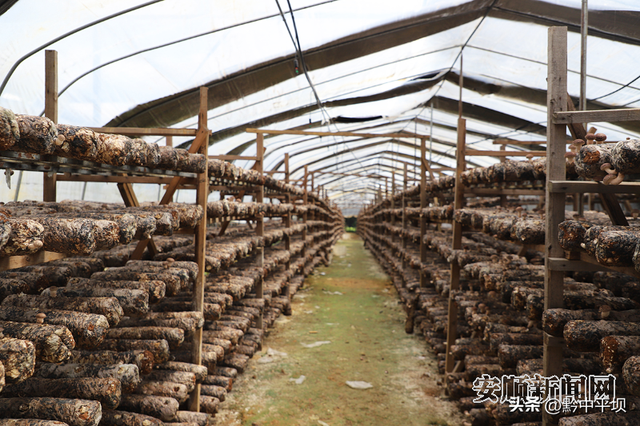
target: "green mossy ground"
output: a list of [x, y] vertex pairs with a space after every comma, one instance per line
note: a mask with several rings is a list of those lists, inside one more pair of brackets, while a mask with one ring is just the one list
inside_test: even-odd
[[[259, 426], [292, 425], [403, 425], [460, 425], [463, 421], [453, 404], [440, 398], [441, 390], [436, 384], [437, 372], [435, 359], [419, 336], [406, 335], [404, 331], [405, 314], [397, 303], [397, 296], [390, 282], [356, 235], [347, 234], [334, 248], [333, 263], [328, 267], [319, 267], [293, 299], [293, 317], [280, 317], [264, 343], [263, 351], [255, 354], [248, 369], [237, 381], [217, 417], [218, 424]], [[346, 385], [346, 381], [362, 381], [372, 384], [372, 388], [364, 390], [352, 389]], [[304, 347], [317, 342], [332, 342], [310, 348]], [[293, 380], [306, 376], [304, 383], [296, 384]], [[268, 355], [269, 349], [277, 351], [276, 355]]]

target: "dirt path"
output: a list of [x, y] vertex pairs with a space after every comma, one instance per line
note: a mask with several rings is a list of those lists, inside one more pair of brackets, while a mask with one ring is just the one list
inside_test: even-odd
[[[421, 338], [404, 334], [404, 313], [397, 303], [397, 296], [389, 280], [363, 245], [361, 240], [353, 234], [346, 234], [334, 249], [333, 263], [327, 268], [318, 268], [293, 299], [293, 317], [280, 317], [264, 344], [263, 351], [254, 355], [247, 370], [236, 382], [216, 418], [218, 425], [269, 426], [318, 425], [322, 426], [361, 425], [381, 426], [436, 425], [462, 425], [462, 418], [453, 404], [440, 398], [441, 390], [436, 384], [437, 374], [436, 361]], [[369, 383], [371, 388], [362, 390], [349, 387], [347, 381]]]

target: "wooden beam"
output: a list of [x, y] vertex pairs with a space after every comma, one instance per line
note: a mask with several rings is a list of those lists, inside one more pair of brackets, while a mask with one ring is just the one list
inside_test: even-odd
[[255, 156], [251, 156], [233, 155], [211, 155], [207, 158], [225, 161], [243, 160], [250, 161], [257, 161], [259, 157]]
[[556, 111], [551, 117], [553, 124], [587, 123], [600, 122], [615, 122], [636, 121], [640, 121], [640, 108], [629, 108], [627, 109], [614, 109], [602, 110], [580, 111]]
[[383, 134], [363, 133], [353, 132], [329, 132], [313, 131], [291, 130], [273, 130], [263, 129], [247, 128], [246, 131], [248, 133], [282, 135], [324, 136], [340, 136], [370, 138], [405, 138], [409, 137], [408, 135], [399, 133]]
[[[193, 296], [193, 307], [195, 311], [203, 313], [204, 304], [205, 268], [206, 234], [207, 222], [206, 218], [208, 190], [208, 182], [209, 180], [206, 166], [205, 171], [198, 174], [198, 182], [196, 196], [196, 203], [203, 208], [203, 216], [199, 221], [195, 229], [195, 259], [198, 265], [198, 274], [195, 285]], [[209, 131], [207, 125], [208, 103], [208, 89], [205, 87], [200, 87], [200, 105], [198, 117], [198, 129], [196, 140], [199, 142], [193, 152], [206, 155], [208, 147], [208, 137]], [[203, 331], [201, 327], [196, 328], [192, 342], [192, 363], [199, 365], [202, 363], [202, 343]], [[189, 404], [190, 411], [200, 412], [200, 384], [196, 384], [195, 388], [190, 395]]]
[[546, 184], [551, 192], [562, 192], [567, 193], [582, 192], [605, 193], [625, 193], [640, 194], [640, 183], [634, 182], [622, 183], [618, 185], [605, 185], [601, 182], [589, 181], [568, 181], [550, 181]]
[[[44, 110], [45, 116], [57, 124], [58, 122], [58, 58], [57, 51], [53, 50], [45, 50], [45, 108]], [[56, 174], [43, 173], [43, 201], [50, 202], [55, 202], [57, 197], [56, 190]]]
[[[168, 137], [177, 136], [193, 137], [197, 135], [198, 129], [178, 128], [152, 128], [130, 127], [89, 127], [87, 128], [95, 132], [109, 134], [117, 134], [131, 137], [142, 136], [164, 136]], [[173, 145], [167, 143], [168, 147]]]
[[[455, 291], [459, 289], [460, 279], [460, 265], [454, 260], [451, 264], [450, 290], [449, 295], [448, 310], [447, 336], [445, 358], [445, 372], [452, 372], [454, 368], [454, 361], [451, 348], [457, 337], [457, 325], [458, 307], [454, 297]], [[464, 202], [464, 186], [461, 180], [461, 176], [466, 167], [466, 120], [462, 118], [458, 118], [456, 161], [455, 183], [454, 194], [454, 209], [462, 209]], [[462, 227], [460, 223], [454, 220], [452, 223], [452, 249], [456, 250], [461, 248], [462, 236]]]
[[524, 157], [529, 156], [540, 157], [544, 157], [547, 155], [546, 151], [501, 151], [479, 150], [467, 150], [466, 157], [480, 156], [503, 157]]
[[[548, 49], [547, 104], [548, 116], [547, 137], [547, 181], [566, 180], [565, 154], [566, 150], [566, 122], [560, 123], [553, 120], [557, 115], [567, 110], [567, 27], [550, 27], [548, 31]], [[558, 224], [564, 220], [565, 214], [565, 193], [558, 193], [550, 192], [547, 185], [545, 209], [545, 259], [558, 258], [563, 257], [564, 253], [558, 242]], [[563, 290], [564, 272], [551, 270], [548, 265], [545, 269], [544, 286], [544, 309], [563, 308]], [[543, 347], [543, 373], [544, 377], [558, 376], [562, 375], [562, 345], [546, 344]], [[550, 425], [553, 421], [546, 412], [543, 416], [543, 425]]]

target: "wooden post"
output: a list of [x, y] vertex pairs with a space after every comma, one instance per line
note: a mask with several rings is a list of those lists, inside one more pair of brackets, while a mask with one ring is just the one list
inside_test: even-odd
[[[407, 190], [408, 184], [407, 180], [408, 176], [408, 164], [404, 163], [403, 191], [402, 198], [402, 227], [403, 231], [402, 240], [402, 245], [403, 251], [406, 251], [407, 245], [408, 243], [405, 231], [407, 230], [408, 225], [406, 215], [406, 206], [407, 202], [405, 194]], [[402, 266], [404, 270], [407, 266], [407, 262], [404, 256], [402, 258]]]
[[[290, 163], [289, 153], [285, 153], [284, 158], [284, 180], [287, 185], [290, 181], [290, 172], [289, 161]], [[291, 237], [288, 233], [285, 237], [285, 249], [291, 254]], [[284, 218], [286, 228], [291, 228], [291, 215], [289, 212]], [[290, 301], [291, 297], [290, 290], [290, 286], [288, 283], [285, 289], [285, 295]], [[285, 202], [290, 204], [291, 200], [291, 196], [288, 192], [285, 196]], [[286, 263], [286, 270], [289, 271], [291, 267], [291, 255], [288, 261]]]
[[[420, 206], [421, 210], [427, 207], [426, 179], [428, 166], [426, 158], [426, 142], [425, 138], [421, 138], [420, 161]], [[427, 218], [421, 215], [420, 220], [420, 255], [421, 263], [425, 263], [427, 259], [427, 248], [423, 238], [426, 233], [427, 222]], [[420, 287], [427, 287], [426, 277], [421, 270], [420, 275]]]
[[[255, 164], [255, 168], [258, 173], [263, 174], [264, 158], [264, 135], [258, 132], [256, 140], [256, 155], [257, 159]], [[256, 235], [260, 237], [264, 237], [264, 219], [260, 217], [256, 219]], [[264, 297], [264, 291], [263, 289], [264, 281], [261, 277], [257, 282], [255, 287], [256, 297], [260, 299]], [[259, 185], [256, 192], [255, 201], [261, 204], [264, 200], [264, 185]], [[264, 267], [264, 247], [259, 247], [257, 253], [257, 263], [259, 267]], [[256, 320], [257, 329], [263, 329], [263, 317], [261, 313]]]
[[[204, 306], [205, 268], [206, 234], [207, 221], [206, 218], [208, 190], [208, 173], [205, 166], [205, 171], [198, 174], [197, 181], [196, 203], [203, 208], [203, 215], [195, 229], [195, 259], [198, 265], [198, 274], [195, 286], [193, 303], [195, 311], [202, 313]], [[202, 137], [207, 137], [208, 133], [207, 123], [208, 109], [208, 89], [205, 87], [200, 87], [200, 107], [198, 117], [198, 134]], [[196, 328], [193, 339], [192, 346], [192, 362], [200, 366], [202, 359], [202, 328]], [[200, 384], [197, 384], [190, 396], [189, 404], [190, 410], [198, 412], [200, 409]], [[200, 146], [198, 150], [200, 154], [207, 155], [208, 145], [205, 143]]]
[[[45, 104], [44, 115], [57, 124], [58, 120], [58, 60], [57, 51], [53, 50], [45, 50]], [[43, 174], [43, 201], [55, 202], [57, 197], [56, 190], [56, 173], [52, 171], [50, 176], [48, 172]]]
[[[548, 31], [548, 76], [547, 105], [548, 111], [547, 134], [547, 181], [560, 180], [566, 180], [565, 160], [564, 155], [566, 149], [566, 129], [565, 124], [555, 124], [553, 119], [555, 112], [567, 110], [567, 27], [551, 27]], [[565, 219], [565, 193], [550, 193], [548, 182], [546, 186], [545, 225], [545, 250], [544, 309], [563, 308], [563, 286], [564, 272], [551, 270], [549, 266], [549, 258], [564, 258], [564, 252], [558, 241], [558, 224]], [[562, 342], [558, 339], [545, 333], [543, 351], [543, 373], [544, 377], [556, 376], [560, 377], [562, 370]], [[543, 424], [548, 425], [553, 424], [552, 418], [543, 412]]]
[[[460, 267], [455, 260], [451, 264], [451, 277], [449, 297], [445, 367], [445, 372], [452, 372], [454, 369], [454, 360], [451, 351], [451, 347], [454, 343], [457, 336], [457, 324], [458, 308], [453, 295], [459, 287], [460, 279]], [[461, 118], [458, 121], [456, 164], [454, 204], [454, 209], [459, 209], [463, 207], [464, 192], [464, 188], [460, 177], [466, 166], [465, 152], [466, 126], [466, 120]], [[461, 248], [462, 230], [461, 224], [453, 219], [452, 224], [452, 231], [453, 235], [452, 248], [455, 250]]]

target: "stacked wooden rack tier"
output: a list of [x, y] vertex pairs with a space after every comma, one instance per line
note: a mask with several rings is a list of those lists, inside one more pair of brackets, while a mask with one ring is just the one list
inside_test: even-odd
[[[586, 122], [640, 120], [639, 110], [573, 111], [566, 94], [566, 28], [549, 29], [549, 120], [546, 151], [531, 153], [544, 158], [521, 161], [503, 161], [490, 167], [465, 170], [465, 157], [475, 153], [465, 147], [465, 119], [459, 119], [456, 175], [427, 180], [428, 169], [423, 141], [420, 185], [386, 195], [360, 213], [357, 230], [392, 278], [407, 313], [406, 331], [421, 333], [438, 358], [447, 395], [458, 403], [472, 425], [640, 425], [640, 252], [639, 191], [634, 179], [638, 171], [639, 140], [607, 141], [606, 136], [580, 124]], [[587, 194], [603, 208], [599, 211], [583, 208], [583, 195]], [[597, 389], [604, 390], [609, 399], [593, 399]], [[574, 140], [567, 142], [567, 126]]]
[[[262, 173], [262, 153], [254, 158], [256, 165], [251, 171], [205, 155], [209, 133], [206, 127], [206, 89], [202, 89], [199, 129], [144, 129], [144, 134], [170, 135], [188, 133], [195, 137], [191, 150], [161, 147], [130, 136], [143, 129], [135, 129], [124, 135], [113, 129], [90, 129], [55, 124], [55, 120], [19, 115], [0, 108], [0, 169], [44, 172], [44, 201], [2, 202], [0, 206], [0, 423], [16, 425], [209, 425], [218, 406], [260, 345], [267, 330], [281, 314], [291, 315], [290, 301], [305, 278], [320, 263], [329, 263], [331, 247], [344, 230], [341, 212], [305, 188], [278, 179]], [[55, 201], [55, 181], [113, 181], [121, 192], [124, 203]], [[138, 203], [132, 182], [165, 184], [166, 192], [159, 203]], [[196, 204], [171, 202], [176, 189], [196, 190]], [[207, 201], [211, 191], [219, 192], [218, 201]], [[260, 134], [257, 153], [263, 152]]]

